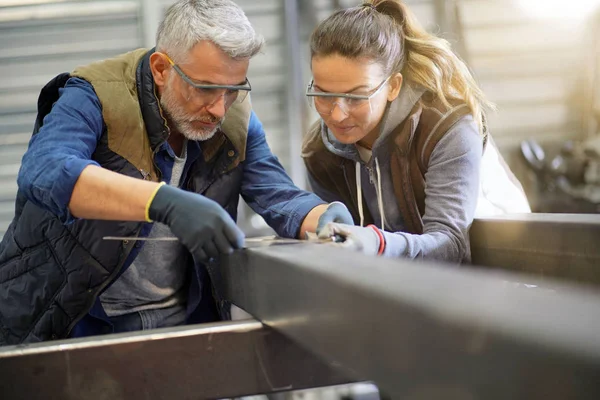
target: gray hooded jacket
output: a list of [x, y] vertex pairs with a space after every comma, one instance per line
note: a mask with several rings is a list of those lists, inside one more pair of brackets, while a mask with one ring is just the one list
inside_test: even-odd
[[[432, 153], [425, 177], [425, 212], [423, 216], [424, 232], [420, 235], [403, 232], [405, 226], [393, 189], [390, 165], [392, 150], [385, 139], [398, 125], [404, 121], [425, 91], [406, 84], [399, 97], [389, 105], [380, 136], [374, 144], [371, 151], [354, 145], [348, 145], [338, 142], [326, 126], [322, 123], [321, 136], [324, 144], [328, 151], [355, 163], [358, 203], [362, 205], [363, 198], [378, 227], [385, 231], [386, 247], [384, 255], [391, 257], [425, 258], [454, 262], [470, 262], [470, 251], [468, 231], [473, 219], [478, 199], [480, 162], [482, 157], [483, 139], [472, 116], [467, 115], [454, 124], [437, 144]], [[325, 200], [335, 201], [337, 196], [326, 188], [320, 187], [316, 181], [309, 176], [314, 192]], [[363, 223], [362, 209], [358, 209]]]

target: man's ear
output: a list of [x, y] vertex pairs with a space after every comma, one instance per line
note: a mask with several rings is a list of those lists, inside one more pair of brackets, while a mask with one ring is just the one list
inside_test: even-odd
[[171, 71], [171, 65], [167, 59], [165, 55], [159, 52], [155, 52], [150, 55], [150, 67], [156, 85], [160, 88], [164, 87], [168, 79], [169, 75]]

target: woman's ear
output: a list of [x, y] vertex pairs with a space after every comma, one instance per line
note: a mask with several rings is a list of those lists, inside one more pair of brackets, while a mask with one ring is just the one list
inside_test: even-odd
[[388, 93], [388, 102], [391, 102], [395, 100], [398, 96], [400, 92], [402, 85], [403, 81], [403, 77], [401, 73], [397, 73], [391, 76], [389, 81], [390, 89]]

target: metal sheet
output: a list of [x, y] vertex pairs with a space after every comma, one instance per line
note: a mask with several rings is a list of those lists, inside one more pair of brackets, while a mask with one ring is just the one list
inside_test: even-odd
[[[310, 234], [309, 239], [305, 240], [291, 239], [274, 236], [270, 236], [246, 238], [244, 244], [243, 248], [247, 248], [269, 246], [295, 244], [300, 244], [308, 241], [312, 243], [328, 243], [340, 241], [343, 241], [339, 235], [335, 235], [330, 238], [322, 239], [318, 238], [315, 234]], [[178, 238], [174, 237], [151, 237], [119, 236], [105, 236], [102, 240], [129, 241], [178, 241]]]
[[499, 268], [523, 272], [542, 281], [548, 278], [555, 278], [593, 285], [600, 285], [600, 215], [568, 214], [524, 214], [497, 218], [479, 219], [474, 221], [470, 233], [473, 264], [492, 268]]
[[369, 257], [327, 246], [304, 245], [240, 250], [222, 261], [221, 268], [227, 292], [230, 299], [267, 324], [324, 358], [344, 366], [350, 374], [361, 379], [374, 381], [393, 398], [494, 399], [563, 399], [567, 398], [600, 399], [600, 294], [555, 283], [551, 289], [533, 288], [520, 284], [520, 275], [414, 262]]
[[20, 399], [109, 399], [113, 400], [160, 399], [198, 399], [232, 397], [242, 395], [346, 383], [350, 380], [279, 334], [256, 321], [246, 321], [164, 329], [147, 332], [113, 335], [24, 346], [0, 348], [0, 396], [3, 400]]

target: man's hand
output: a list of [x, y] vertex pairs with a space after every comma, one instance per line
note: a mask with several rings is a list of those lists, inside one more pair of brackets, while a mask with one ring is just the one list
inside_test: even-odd
[[330, 238], [336, 235], [341, 236], [344, 240], [343, 242], [333, 244], [338, 246], [361, 252], [367, 255], [377, 255], [380, 248], [380, 238], [374, 229], [370, 227], [362, 227], [350, 225], [334, 223], [329, 223], [320, 230], [318, 236], [322, 239]]
[[317, 232], [329, 222], [336, 222], [350, 224], [354, 223], [352, 216], [344, 204], [340, 202], [332, 202], [334, 203], [320, 205], [312, 209], [305, 218], [302, 224], [299, 236], [301, 239], [305, 238], [307, 232]]
[[206, 261], [210, 258], [216, 257], [220, 254], [230, 254], [234, 249], [243, 247], [244, 241], [244, 234], [225, 210], [216, 202], [203, 196], [166, 185], [162, 185], [150, 203], [148, 215], [151, 220], [163, 223], [169, 226], [174, 235], [187, 247], [197, 261]]
[[244, 235], [226, 211], [217, 203], [203, 196], [176, 188], [122, 175], [91, 164], [83, 170], [75, 186], [69, 205], [70, 210], [75, 217], [85, 219], [92, 219], [126, 221], [145, 221], [149, 219], [168, 225], [173, 233], [188, 249], [197, 261], [205, 261], [220, 254], [229, 254], [233, 249], [243, 247]]

